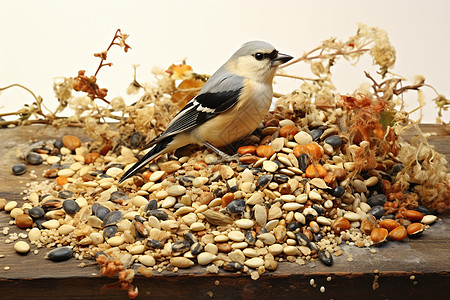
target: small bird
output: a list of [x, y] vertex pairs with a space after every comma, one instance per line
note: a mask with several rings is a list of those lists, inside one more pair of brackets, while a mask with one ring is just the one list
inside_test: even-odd
[[125, 173], [119, 181], [120, 184], [158, 156], [172, 151], [189, 144], [195, 144], [204, 145], [219, 155], [222, 161], [230, 161], [235, 159], [218, 149], [252, 133], [267, 114], [271, 105], [273, 94], [273, 79], [278, 66], [294, 58], [288, 55], [279, 53], [271, 44], [261, 41], [251, 41], [242, 45], [225, 64], [220, 67], [207, 81], [198, 95], [186, 104], [168, 125], [166, 130], [143, 148], [145, 149], [151, 147], [147, 154], [129, 169]]

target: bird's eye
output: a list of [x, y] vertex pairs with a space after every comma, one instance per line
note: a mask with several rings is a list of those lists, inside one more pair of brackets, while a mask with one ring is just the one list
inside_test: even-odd
[[264, 54], [262, 53], [261, 53], [257, 52], [259, 53], [254, 54], [255, 59], [260, 61], [261, 60], [265, 59], [264, 58]]

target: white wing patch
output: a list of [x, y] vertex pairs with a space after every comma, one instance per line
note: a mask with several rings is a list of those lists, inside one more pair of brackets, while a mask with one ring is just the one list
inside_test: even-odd
[[209, 107], [204, 107], [199, 103], [196, 101], [194, 101], [194, 105], [197, 106], [197, 111], [203, 112], [206, 113], [214, 113], [215, 111], [215, 109], [207, 108]]

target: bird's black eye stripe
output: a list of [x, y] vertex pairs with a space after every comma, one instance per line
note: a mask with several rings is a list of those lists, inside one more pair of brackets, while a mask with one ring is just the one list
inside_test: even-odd
[[272, 60], [276, 59], [278, 55], [278, 51], [276, 50], [274, 50], [270, 53], [263, 53], [259, 52], [254, 54], [255, 59], [260, 61], [261, 60], [268, 58], [271, 60]]
[[276, 50], [272, 51], [269, 55], [268, 53], [268, 57], [272, 60], [275, 60], [278, 56], [278, 52], [279, 51]]

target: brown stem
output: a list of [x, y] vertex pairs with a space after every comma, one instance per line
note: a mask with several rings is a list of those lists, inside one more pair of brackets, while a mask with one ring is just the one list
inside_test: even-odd
[[307, 60], [322, 59], [326, 59], [338, 56], [343, 56], [358, 53], [366, 52], [370, 50], [371, 49], [359, 49], [347, 52], [343, 52], [340, 50], [336, 52], [328, 54], [322, 54], [314, 56], [309, 57], [307, 56], [317, 50], [317, 48], [312, 51], [306, 54], [301, 57], [291, 61], [281, 66], [280, 67], [280, 68], [284, 68], [288, 66], [296, 63], [302, 61]]
[[[115, 33], [114, 37], [111, 42], [106, 51], [107, 53], [110, 49], [115, 43], [114, 43], [117, 37], [119, 37], [118, 33], [122, 32], [119, 30], [121, 29], [117, 29]], [[104, 65], [103, 66], [104, 59], [101, 59], [100, 63], [94, 75], [96, 77], [99, 71]]]

